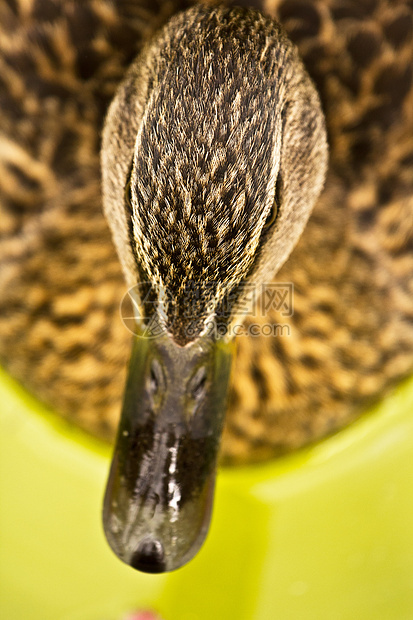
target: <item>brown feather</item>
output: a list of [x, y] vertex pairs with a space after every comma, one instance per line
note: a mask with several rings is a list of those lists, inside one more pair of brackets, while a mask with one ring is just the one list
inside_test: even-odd
[[[233, 461], [267, 458], [312, 442], [346, 425], [413, 369], [412, 287], [413, 140], [412, 35], [413, 11], [409, 2], [319, 0], [270, 0], [254, 5], [280, 21], [296, 46], [319, 92], [327, 122], [330, 150], [330, 165], [325, 189], [295, 250], [277, 276], [277, 282], [294, 282], [294, 315], [285, 317], [279, 312], [248, 318], [247, 323], [288, 325], [290, 336], [266, 337], [239, 336], [223, 446], [224, 457]], [[117, 424], [130, 338], [119, 316], [119, 302], [126, 288], [101, 207], [99, 150], [104, 114], [128, 65], [150, 35], [185, 3], [166, 3], [41, 0], [0, 0], [0, 235], [0, 358], [8, 370], [42, 400], [90, 432], [110, 439]]]

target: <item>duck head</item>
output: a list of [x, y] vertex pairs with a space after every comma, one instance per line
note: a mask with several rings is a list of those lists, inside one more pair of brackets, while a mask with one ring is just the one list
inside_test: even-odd
[[178, 569], [196, 554], [206, 536], [211, 514], [218, 449], [223, 424], [233, 348], [232, 328], [245, 292], [244, 281], [259, 287], [271, 280], [298, 241], [325, 179], [327, 152], [324, 120], [318, 96], [295, 50], [279, 26], [256, 11], [241, 9], [195, 7], [173, 18], [146, 47], [131, 66], [110, 107], [103, 134], [102, 155], [104, 208], [129, 288], [139, 284], [136, 325], [120, 424], [104, 504], [104, 528], [109, 544], [120, 559], [138, 569], [151, 573]]

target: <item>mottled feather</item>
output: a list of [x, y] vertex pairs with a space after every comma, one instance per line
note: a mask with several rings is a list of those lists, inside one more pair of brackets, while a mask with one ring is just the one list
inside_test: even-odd
[[[294, 314], [288, 317], [276, 311], [247, 318], [246, 324], [288, 325], [288, 336], [239, 336], [223, 446], [224, 457], [233, 461], [267, 458], [321, 438], [350, 422], [413, 369], [412, 241], [413, 233], [413, 94], [412, 82], [413, 10], [410, 2], [322, 0], [270, 0], [253, 4], [280, 21], [296, 46], [319, 92], [326, 118], [330, 149], [329, 170], [325, 189], [293, 254], [277, 276], [277, 282], [294, 282]], [[0, 358], [8, 370], [42, 400], [87, 430], [104, 437], [112, 437], [119, 411], [130, 338], [119, 316], [119, 301], [127, 290], [101, 208], [99, 150], [105, 112], [128, 66], [147, 38], [177, 10], [188, 6], [183, 2], [164, 3], [53, 0], [0, 0], [0, 230]]]

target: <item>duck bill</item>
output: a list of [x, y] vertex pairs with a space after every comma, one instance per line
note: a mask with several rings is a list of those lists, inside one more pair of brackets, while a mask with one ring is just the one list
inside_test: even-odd
[[177, 345], [168, 334], [164, 333], [156, 338], [134, 337], [120, 424], [104, 501], [103, 518], [105, 534], [112, 549], [121, 560], [141, 571], [155, 573], [174, 570], [188, 562], [197, 552], [205, 539], [209, 526], [213, 502], [217, 457], [223, 425], [232, 354], [232, 345], [207, 335], [184, 347]]

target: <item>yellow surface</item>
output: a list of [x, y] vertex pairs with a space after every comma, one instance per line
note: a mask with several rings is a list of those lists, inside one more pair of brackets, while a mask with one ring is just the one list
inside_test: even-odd
[[348, 429], [314, 447], [266, 465], [225, 471], [219, 473], [212, 529], [200, 554], [186, 567], [168, 575], [141, 575], [118, 561], [105, 544], [100, 519], [101, 504], [111, 451], [43, 410], [39, 405], [4, 374], [0, 376], [1, 426], [0, 453], [0, 617], [9, 620], [119, 620], [130, 610], [150, 607], [161, 613], [164, 620], [413, 620], [413, 380], [406, 383], [376, 409]]

